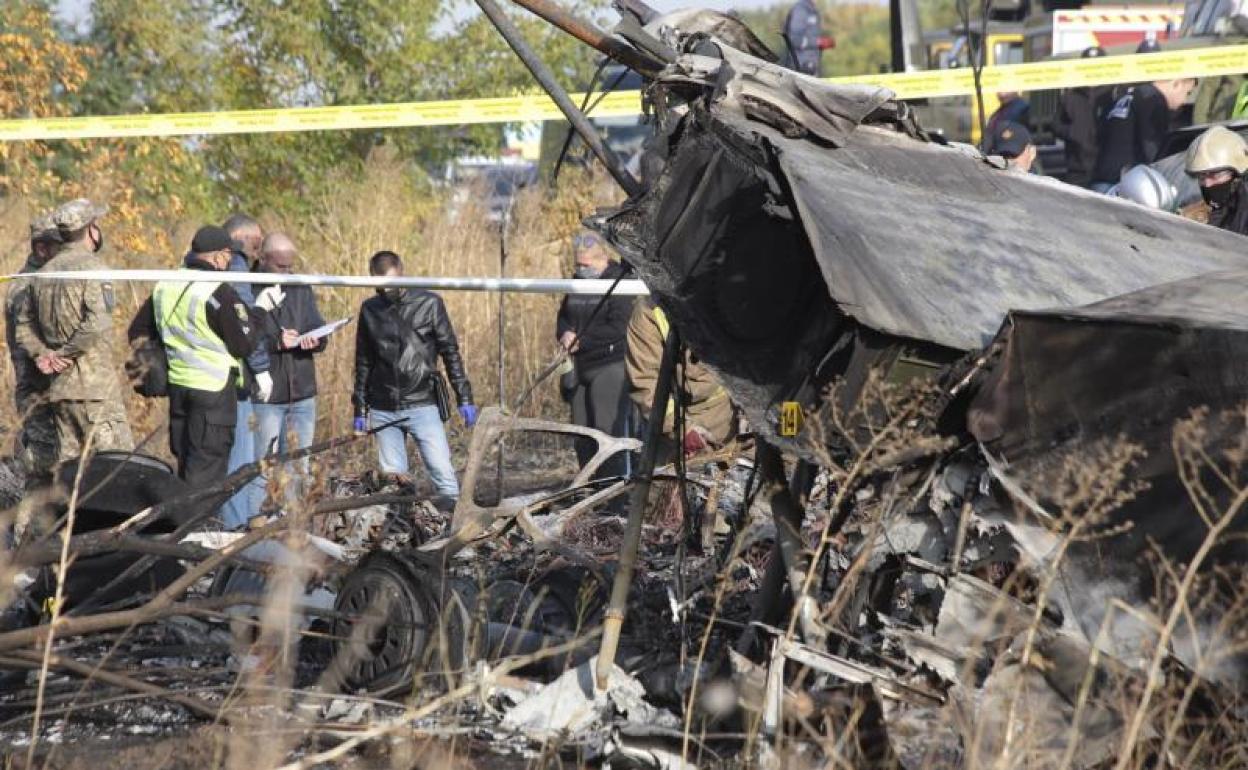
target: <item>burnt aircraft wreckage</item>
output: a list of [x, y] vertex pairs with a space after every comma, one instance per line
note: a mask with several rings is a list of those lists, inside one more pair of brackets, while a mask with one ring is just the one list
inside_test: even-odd
[[[493, 0], [476, 0], [627, 193], [625, 203], [587, 219], [633, 267], [672, 322], [654, 408], [664, 410], [682, 344], [717, 372], [754, 432], [757, 456], [725, 538], [704, 537], [705, 552], [637, 556], [653, 477], [680, 478], [677, 469], [656, 470], [656, 433], [645, 444], [486, 409], [474, 433], [461, 497], [447, 529], [393, 531], [393, 515], [343, 526], [342, 548], [365, 553], [338, 581], [327, 627], [337, 644], [320, 683], [329, 689], [388, 693], [488, 670], [486, 661], [568, 647], [520, 671], [551, 682], [502, 721], [532, 730], [520, 711], [558, 713], [559, 697], [615, 691], [657, 731], [669, 727], [651, 705], [723, 725], [727, 718], [694, 695], [699, 683], [727, 675], [767, 735], [782, 734], [788, 717], [849, 702], [866, 735], [885, 734], [886, 759], [864, 744], [860, 766], [957, 767], [1000, 756], [1017, 766], [1093, 767], [1131, 754], [1137, 743], [1185, 733], [1148, 706], [1178, 688], [1184, 713], [1223, 714], [1242, 691], [1243, 566], [1248, 374], [1248, 266], [1242, 236], [1005, 168], [1000, 160], [926, 134], [906, 105], [884, 89], [831, 85], [785, 70], [739, 21], [703, 10], [660, 17], [635, 0], [617, 0], [624, 20], [609, 36], [544, 0], [513, 0], [645, 76], [647, 110], [656, 127], [634, 177], [602, 143]], [[596, 441], [598, 453], [562, 490], [504, 482], [493, 464], [526, 433]], [[733, 574], [745, 547], [771, 540], [771, 551], [746, 607], [725, 631], [709, 616], [707, 660], [688, 653], [690, 619], [718, 574]], [[630, 495], [615, 562], [591, 558], [569, 534], [604, 502]], [[516, 563], [537, 558], [490, 546], [504, 537], [522, 538], [560, 563], [533, 582]], [[673, 658], [644, 676], [647, 706], [611, 664]], [[218, 582], [223, 595], [262, 581], [263, 557], [241, 550], [253, 560]], [[596, 478], [612, 454], [642, 451], [632, 478]], [[575, 641], [601, 625], [596, 691], [589, 683], [590, 649]], [[582, 687], [564, 688], [563, 668], [574, 667]]]
[[[889, 558], [922, 558], [924, 578], [934, 609], [960, 576], [991, 563], [1057, 577], [1041, 609], [1053, 628], [1128, 660], [1147, 659], [1157, 637], [1134, 619], [1113, 619], [1111, 605], [1170, 601], [1177, 586], [1158, 588], [1154, 577], [1161, 563], [1188, 588], [1204, 579], [1211, 597], [1237, 584], [1245, 557], [1242, 472], [1248, 368], [1244, 361], [1248, 267], [1242, 236], [1008, 168], [998, 159], [927, 134], [907, 106], [885, 89], [827, 84], [782, 68], [739, 22], [708, 11], [660, 16], [634, 0], [616, 2], [624, 20], [608, 35], [543, 0], [514, 2], [646, 76], [644, 99], [655, 130], [634, 177], [590, 135], [586, 141], [629, 195], [624, 204], [588, 218], [643, 279], [685, 345], [719, 374], [760, 440], [758, 466], [776, 518], [777, 548], [805, 641], [827, 642], [802, 576], [810, 565], [793, 533], [800, 531], [809, 479], [828, 465], [849, 465], [869, 442], [856, 440], [888, 421], [871, 393], [878, 382], [914, 384], [929, 403], [909, 424], [924, 426], [889, 457], [858, 457], [871, 470], [856, 476], [827, 526], [834, 529], [891, 496], [912, 501], [889, 509], [913, 540], [907, 549], [895, 544]], [[1242, 688], [1241, 668], [1232, 661], [1202, 659], [1199, 649], [1236, 647], [1223, 624], [1229, 605], [1210, 597], [1181, 624], [1173, 614], [1159, 624], [1178, 658], [1221, 683]], [[490, 0], [477, 1], [580, 131], [584, 123]], [[774, 576], [764, 587], [755, 618], [775, 621], [784, 579]], [[1120, 491], [1084, 489], [1096, 502], [1071, 503], [1072, 475], [1082, 464], [1090, 487], [1114, 480]], [[912, 580], [893, 573], [886, 591], [876, 582], [858, 592], [858, 610]], [[832, 623], [857, 634], [884, 621], [847, 613]], [[793, 404], [800, 405], [805, 424], [792, 431]], [[799, 461], [790, 477], [780, 455]], [[1099, 469], [1097, 457], [1123, 472]]]

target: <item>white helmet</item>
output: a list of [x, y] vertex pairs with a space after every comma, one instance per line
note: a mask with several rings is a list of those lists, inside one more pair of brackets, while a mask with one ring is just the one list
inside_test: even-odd
[[1145, 206], [1166, 211], [1173, 211], [1177, 204], [1178, 196], [1176, 187], [1172, 184], [1157, 170], [1147, 165], [1137, 165], [1124, 173], [1118, 185], [1114, 188], [1113, 193], [1119, 197], [1130, 200]]

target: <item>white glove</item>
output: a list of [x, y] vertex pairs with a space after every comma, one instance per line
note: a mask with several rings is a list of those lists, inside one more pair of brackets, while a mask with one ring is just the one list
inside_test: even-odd
[[281, 287], [282, 286], [275, 285], [266, 288], [260, 292], [255, 301], [256, 306], [270, 312], [275, 311], [282, 303], [286, 296]]
[[255, 375], [256, 393], [256, 400], [259, 402], [268, 402], [272, 394], [273, 386], [273, 381], [270, 372], [260, 372]]

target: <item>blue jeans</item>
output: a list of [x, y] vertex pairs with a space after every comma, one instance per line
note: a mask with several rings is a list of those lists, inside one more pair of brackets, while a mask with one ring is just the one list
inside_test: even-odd
[[406, 438], [409, 434], [417, 443], [425, 466], [433, 482], [437, 495], [458, 499], [459, 487], [451, 457], [451, 451], [437, 406], [430, 405], [410, 408], [395, 412], [376, 410], [370, 412], [370, 428], [397, 420], [404, 420], [399, 424], [376, 433], [380, 467], [385, 473], [409, 473], [409, 466], [406, 448]]
[[[284, 404], [255, 403], [254, 459], [258, 461], [271, 453], [284, 454], [311, 446], [314, 437], [316, 414], [316, 398], [311, 398]], [[286, 503], [292, 503], [302, 495], [304, 483], [295, 483], [286, 486]], [[309, 471], [309, 457], [298, 461], [297, 475], [301, 482], [307, 479]], [[255, 500], [256, 507], [251, 510], [253, 516], [259, 513], [259, 506], [263, 502], [266, 479], [257, 479], [260, 491]]]
[[[228, 472], [232, 473], [241, 467], [254, 461], [255, 457], [252, 420], [252, 403], [248, 400], [241, 400], [237, 402], [234, 441], [228, 459]], [[221, 511], [221, 516], [225, 529], [230, 530], [242, 529], [258, 507], [257, 492], [262, 492], [263, 488], [262, 482], [258, 485], [253, 481], [233, 495], [224, 505]]]

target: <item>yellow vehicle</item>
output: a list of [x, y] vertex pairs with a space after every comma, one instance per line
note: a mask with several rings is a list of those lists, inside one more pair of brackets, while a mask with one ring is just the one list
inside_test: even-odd
[[[993, 5], [986, 25], [979, 19], [971, 19], [969, 24], [921, 36], [927, 61], [909, 62], [911, 68], [939, 69], [970, 68], [982, 35], [986, 37], [983, 53], [985, 67], [1078, 55], [1088, 45], [1100, 45], [1111, 53], [1130, 53], [1147, 36], [1166, 46], [1178, 42], [1184, 11], [1182, 3], [1153, 0], [1143, 5], [1117, 0], [1081, 2], [1077, 0], [1049, 0], [1038, 3], [1003, 2]], [[920, 119], [952, 140], [979, 143], [981, 121], [974, 97], [938, 99], [920, 107]], [[1056, 107], [1057, 91], [1030, 95], [1033, 134], [1044, 140]], [[997, 94], [986, 90], [983, 95], [985, 117], [990, 116], [1000, 104]], [[1216, 4], [1226, 0], [1190, 0], [1189, 4], [1202, 2]]]
[[[922, 124], [930, 130], [938, 131], [951, 140], [979, 144], [981, 122], [977, 102], [973, 95], [930, 100], [923, 104], [916, 104]], [[979, 48], [980, 31], [973, 21], [969, 33], [964, 28], [932, 33], [924, 36], [927, 53], [926, 69], [972, 68], [972, 57]], [[1025, 32], [1022, 24], [989, 22], [984, 53], [986, 67], [1017, 63], [1025, 60]], [[985, 91], [983, 95], [985, 119], [1001, 105], [995, 92]]]

